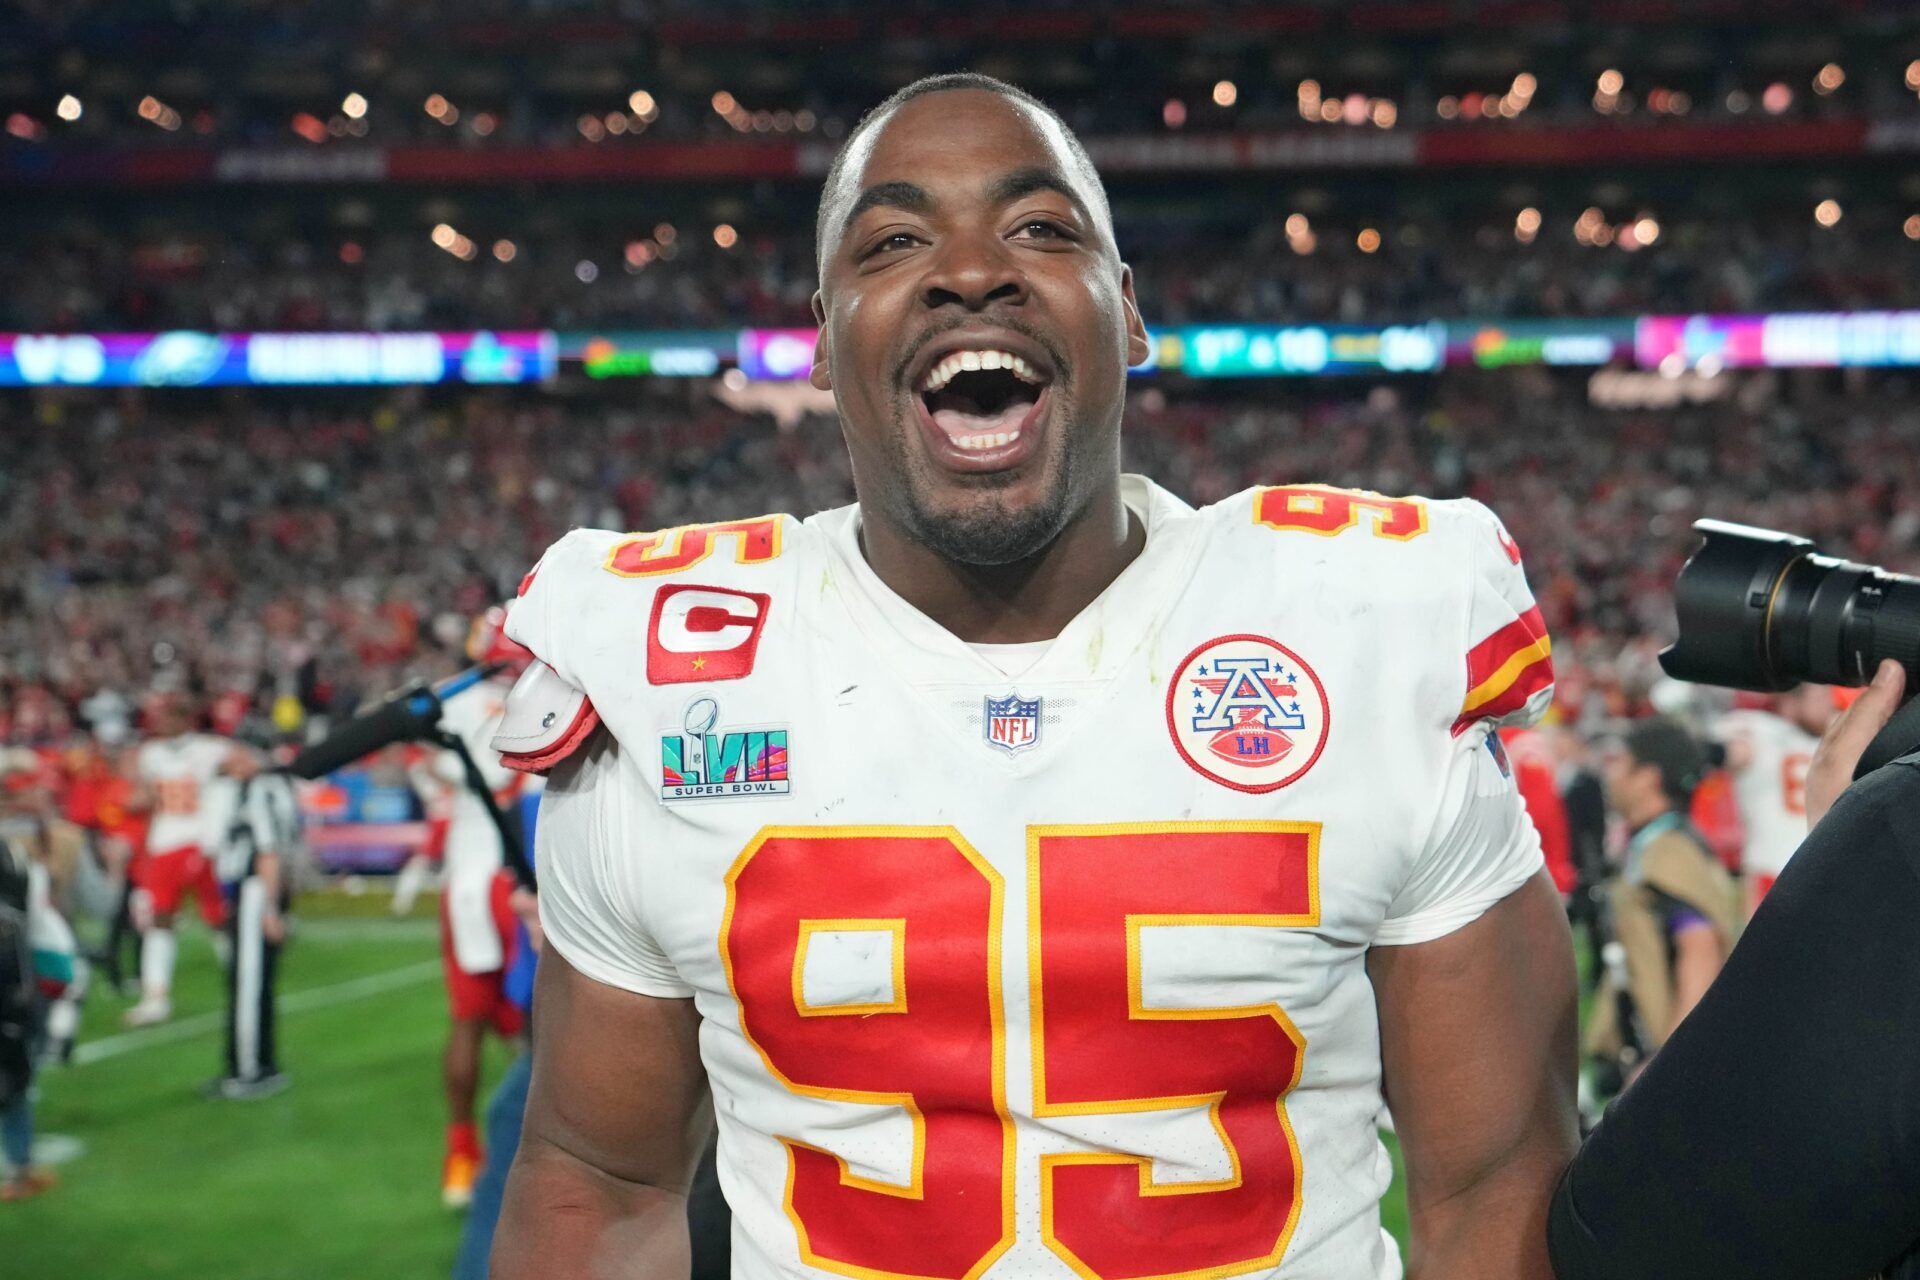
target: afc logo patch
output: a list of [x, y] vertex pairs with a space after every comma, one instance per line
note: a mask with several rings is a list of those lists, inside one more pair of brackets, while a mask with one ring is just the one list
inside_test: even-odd
[[1177, 752], [1195, 771], [1229, 788], [1250, 793], [1272, 792], [1293, 783], [1308, 771], [1324, 751], [1331, 719], [1326, 693], [1315, 671], [1298, 655], [1267, 637], [1243, 634], [1221, 637], [1204, 643], [1187, 656], [1170, 683], [1166, 711], [1169, 732]]
[[715, 587], [682, 584], [662, 588], [656, 596], [650, 622], [647, 649], [647, 681], [655, 685], [740, 679], [751, 673], [771, 602], [768, 595]]

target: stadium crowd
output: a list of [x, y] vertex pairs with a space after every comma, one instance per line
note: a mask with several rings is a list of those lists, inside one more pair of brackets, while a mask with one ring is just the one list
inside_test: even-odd
[[[1399, 127], [1498, 130], [1525, 125], [1740, 120], [1912, 119], [1916, 108], [1900, 46], [1886, 32], [1904, 13], [1894, 3], [1796, 6], [1733, 25], [1675, 10], [1583, 16], [1578, 6], [1491, 17], [1470, 4], [1382, 20], [1390, 5], [1348, 26], [1351, 6], [1294, 4], [1282, 12], [1244, 0], [1086, 7], [1068, 0], [971, 5], [964, 21], [933, 0], [887, 6], [743, 4], [720, 10], [688, 0], [552, 0], [539, 4], [265, 5], [238, 0], [71, 4], [33, 2], [0, 17], [0, 47], [19, 49], [32, 63], [0, 96], [12, 136], [38, 146], [101, 144], [132, 147], [432, 145], [463, 148], [550, 147], [741, 137], [840, 138], [889, 81], [917, 65], [966, 66], [992, 45], [1001, 69], [1055, 103], [1084, 135], [1318, 128], [1369, 133]], [[1269, 60], [1236, 45], [1248, 31], [1287, 31], [1313, 42], [1292, 56]], [[782, 50], [780, 74], [744, 72], [734, 46], [747, 33]], [[1486, 25], [1518, 17], [1554, 34], [1487, 53]], [[223, 73], [262, 60], [299, 73], [296, 83]], [[1078, 45], [1066, 61], [1031, 43], [1036, 35]], [[1126, 92], [1089, 93], [1091, 84], [1126, 85]], [[55, 110], [69, 90], [82, 109]], [[858, 46], [877, 56], [846, 58]]]
[[[770, 511], [812, 512], [851, 500], [849, 469], [835, 422], [816, 414], [789, 431], [708, 400], [703, 387], [658, 385], [576, 397], [490, 392], [391, 395], [53, 396], [10, 406], [0, 441], [0, 654], [0, 742], [55, 743], [86, 723], [116, 734], [151, 689], [191, 689], [291, 733], [417, 675], [438, 676], [454, 668], [471, 617], [507, 594], [551, 539], [575, 524], [649, 529]], [[1508, 370], [1341, 392], [1275, 383], [1196, 389], [1150, 383], [1133, 391], [1127, 435], [1130, 463], [1196, 504], [1214, 501], [1252, 483], [1322, 482], [1389, 492], [1477, 496], [1497, 508], [1525, 550], [1572, 710], [1616, 715], [1643, 698], [1654, 677], [1653, 651], [1671, 632], [1670, 582], [1693, 544], [1689, 523], [1703, 514], [1796, 531], [1841, 552], [1909, 571], [1920, 566], [1920, 430], [1903, 378], [1883, 376], [1868, 395], [1813, 382], [1726, 378], [1732, 395], [1658, 412], [1595, 408], [1579, 379]]]
[[[817, 276], [811, 232], [795, 229], [808, 219], [787, 213], [721, 230], [708, 219], [590, 218], [547, 230], [538, 216], [475, 208], [474, 221], [451, 219], [476, 248], [470, 261], [434, 247], [424, 210], [416, 229], [248, 235], [233, 223], [135, 235], [98, 225], [54, 223], [0, 247], [0, 332], [223, 330], [553, 328], [713, 328], [808, 325]], [[1920, 243], [1904, 235], [1894, 210], [1860, 211], [1825, 229], [1805, 210], [1729, 222], [1704, 210], [1661, 220], [1627, 205], [1611, 218], [1575, 207], [1452, 221], [1282, 212], [1229, 224], [1121, 213], [1120, 237], [1149, 323], [1398, 323], [1462, 317], [1617, 317], [1647, 312], [1875, 309], [1920, 306]], [[1575, 235], [1605, 223], [1605, 246]]]

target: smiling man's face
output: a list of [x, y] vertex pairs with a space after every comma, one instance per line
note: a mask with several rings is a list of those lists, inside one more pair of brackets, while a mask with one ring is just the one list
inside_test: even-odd
[[987, 90], [955, 88], [915, 97], [855, 140], [836, 191], [828, 192], [820, 290], [813, 303], [822, 328], [812, 381], [836, 394], [861, 500], [950, 561], [995, 566], [1029, 558], [1048, 546], [1102, 488], [1116, 483], [1126, 370], [1148, 352], [1129, 273], [1119, 259], [1103, 204], [1054, 121], [1024, 104]]

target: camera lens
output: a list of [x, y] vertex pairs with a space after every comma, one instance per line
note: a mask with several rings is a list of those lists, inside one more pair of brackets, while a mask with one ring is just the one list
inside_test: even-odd
[[1803, 682], [1845, 685], [1865, 684], [1885, 657], [1900, 661], [1912, 672], [1920, 672], [1920, 580], [1824, 555], [1807, 538], [1705, 519], [1694, 526], [1706, 539], [1675, 584], [1681, 638], [1659, 656], [1666, 672], [1679, 680], [1755, 690], [1783, 690]]

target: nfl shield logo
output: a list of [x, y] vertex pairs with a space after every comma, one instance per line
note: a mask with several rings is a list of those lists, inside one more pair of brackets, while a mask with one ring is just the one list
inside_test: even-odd
[[1041, 699], [1023, 700], [1015, 693], [1003, 698], [986, 697], [984, 722], [986, 742], [1013, 755], [1037, 744], [1040, 728]]

